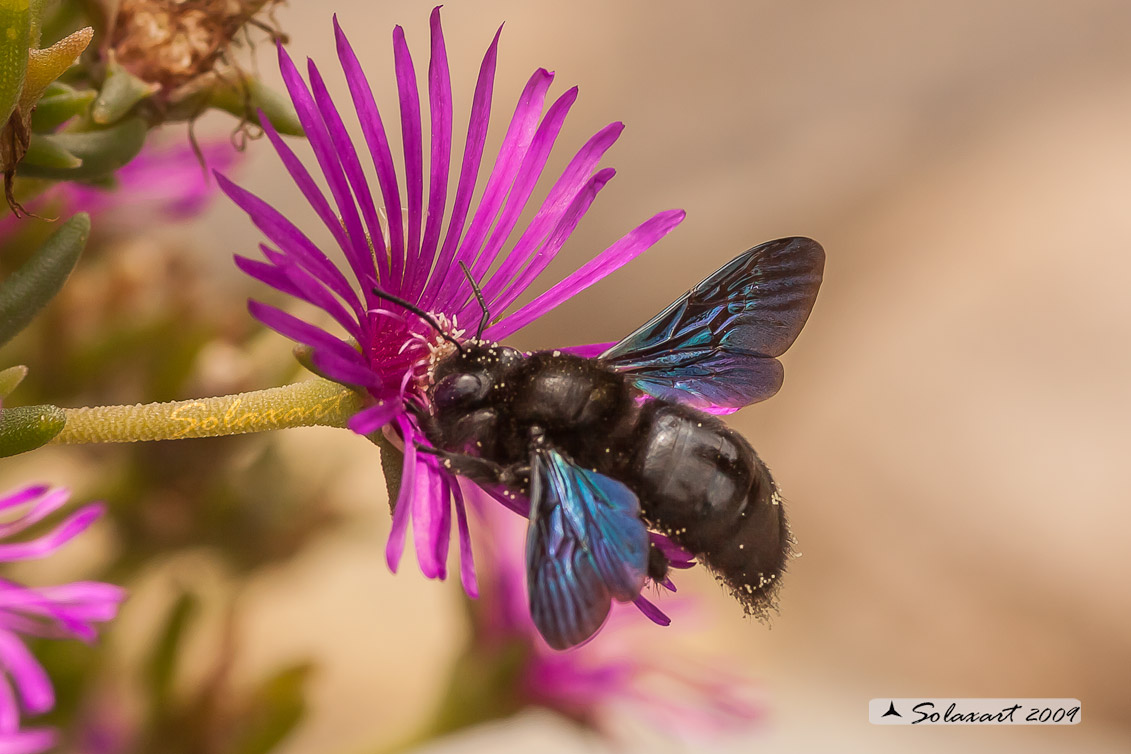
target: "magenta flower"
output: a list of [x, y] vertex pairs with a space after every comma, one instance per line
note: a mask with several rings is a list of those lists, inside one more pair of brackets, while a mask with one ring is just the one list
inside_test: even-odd
[[[489, 552], [480, 569], [485, 593], [474, 611], [472, 647], [469, 651], [479, 656], [501, 656], [499, 650], [507, 645], [524, 647], [507, 655], [524, 658], [517, 675], [515, 695], [520, 706], [543, 706], [608, 734], [616, 732], [626, 717], [642, 720], [660, 732], [699, 741], [706, 736], [738, 732], [754, 724], [763, 717], [752, 682], [728, 670], [722, 658], [679, 656], [668, 636], [662, 645], [651, 644], [626, 604], [616, 603], [604, 629], [586, 644], [564, 652], [552, 649], [537, 631], [526, 607], [525, 563], [519, 518], [492, 506], [477, 506], [492, 533]], [[691, 613], [689, 600], [672, 600], [664, 608]]]
[[[94, 582], [76, 582], [59, 586], [31, 588], [0, 577], [0, 754], [21, 754], [43, 751], [55, 743], [54, 731], [47, 729], [21, 729], [21, 714], [35, 715], [45, 713], [54, 707], [54, 690], [44, 670], [24, 644], [23, 636], [84, 640], [91, 643], [97, 636], [96, 624], [113, 619], [126, 593], [114, 585]], [[50, 531], [29, 541], [13, 542], [9, 540], [58, 510], [67, 502], [70, 493], [67, 489], [31, 486], [0, 498], [0, 511], [7, 512], [23, 509], [21, 514], [0, 526], [0, 563], [46, 558], [90, 526], [104, 511], [104, 505], [97, 503], [83, 506]]]
[[[221, 177], [221, 185], [271, 242], [260, 246], [266, 261], [235, 257], [240, 269], [270, 286], [325, 311], [341, 329], [337, 334], [261, 302], [249, 301], [250, 312], [269, 327], [313, 349], [313, 362], [327, 377], [365, 389], [373, 402], [350, 420], [352, 429], [365, 435], [381, 428], [405, 449], [404, 472], [387, 549], [388, 564], [396, 571], [411, 519], [417, 559], [425, 576], [444, 579], [454, 511], [459, 534], [462, 582], [469, 595], [477, 594], [463, 495], [458, 481], [431, 455], [415, 451], [426, 440], [405, 404], [425, 401], [427, 362], [438, 337], [426, 324], [374, 296], [375, 285], [432, 313], [454, 338], [464, 338], [464, 324], [477, 322], [481, 312], [459, 264], [464, 262], [480, 285], [492, 314], [504, 315], [486, 329], [484, 338], [502, 340], [642, 253], [681, 222], [685, 213], [676, 209], [656, 214], [528, 304], [507, 312], [553, 259], [615, 171], [597, 166], [624, 126], [615, 122], [597, 132], [573, 157], [524, 228], [517, 227], [578, 90], [570, 88], [543, 111], [553, 74], [539, 68], [523, 88], [477, 205], [473, 206], [491, 113], [498, 33], [480, 67], [452, 207], [447, 207], [453, 124], [451, 84], [438, 8], [431, 14], [431, 43], [426, 100], [431, 119], [426, 200], [421, 104], [414, 64], [400, 26], [394, 30], [393, 45], [404, 156], [403, 177], [398, 177], [384, 123], [365, 75], [341, 27], [335, 22], [338, 53], [378, 185], [370, 187], [360, 156], [314, 62], [308, 61], [309, 88], [286, 51], [279, 47], [280, 69], [331, 196], [325, 196], [308, 170], [268, 124], [265, 131], [290, 174], [344, 255], [352, 282], [302, 230], [259, 198]], [[387, 236], [379, 212], [387, 214]]]

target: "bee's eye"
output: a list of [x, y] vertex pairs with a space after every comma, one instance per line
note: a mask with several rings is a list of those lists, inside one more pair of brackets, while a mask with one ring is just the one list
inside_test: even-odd
[[446, 376], [435, 385], [432, 396], [434, 404], [441, 409], [472, 406], [484, 399], [488, 394], [490, 383], [477, 373], [457, 373]]

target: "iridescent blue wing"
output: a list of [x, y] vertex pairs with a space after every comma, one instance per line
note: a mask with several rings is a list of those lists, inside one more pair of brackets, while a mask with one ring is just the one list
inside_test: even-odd
[[796, 237], [776, 240], [756, 246], [728, 263], [629, 336], [599, 357], [617, 371], [629, 374], [639, 388], [656, 397], [674, 400], [708, 411], [726, 413], [774, 395], [782, 385], [783, 369], [777, 359], [795, 340], [810, 314], [822, 279], [825, 251], [812, 239]]
[[608, 614], [612, 600], [629, 601], [637, 597], [643, 587], [647, 570], [649, 542], [636, 495], [626, 486], [606, 476], [579, 467], [553, 449], [540, 449], [533, 455], [530, 494], [531, 509], [526, 552], [528, 590], [531, 614], [536, 627], [551, 647], [563, 650], [585, 641], [599, 629]]

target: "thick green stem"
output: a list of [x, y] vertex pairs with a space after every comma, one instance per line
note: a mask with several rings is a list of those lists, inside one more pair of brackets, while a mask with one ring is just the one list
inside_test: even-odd
[[286, 386], [227, 396], [154, 404], [65, 409], [66, 424], [63, 430], [50, 441], [54, 444], [110, 443], [209, 437], [249, 433], [304, 426], [322, 426], [345, 427], [349, 418], [363, 406], [364, 397], [355, 391], [325, 379], [315, 379]]

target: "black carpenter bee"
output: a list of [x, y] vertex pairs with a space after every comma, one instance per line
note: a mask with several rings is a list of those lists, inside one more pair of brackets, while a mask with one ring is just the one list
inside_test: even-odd
[[[807, 238], [786, 238], [758, 245], [725, 265], [636, 331], [596, 358], [583, 358], [558, 351], [522, 352], [477, 338], [452, 348], [431, 367], [430, 407], [416, 410], [425, 436], [449, 469], [513, 500], [528, 499], [527, 579], [532, 620], [550, 645], [562, 649], [584, 642], [601, 627], [613, 601], [635, 600], [649, 578], [662, 581], [669, 567], [666, 557], [649, 542], [648, 528], [664, 534], [703, 561], [751, 613], [761, 613], [771, 604], [789, 552], [790, 537], [779, 491], [769, 472], [748, 442], [712, 414], [729, 412], [776, 394], [784, 375], [778, 357], [793, 343], [810, 314], [821, 280], [825, 253], [819, 244]], [[443, 334], [427, 314], [397, 300], [429, 321]], [[484, 315], [479, 334], [490, 318], [479, 296]]]

